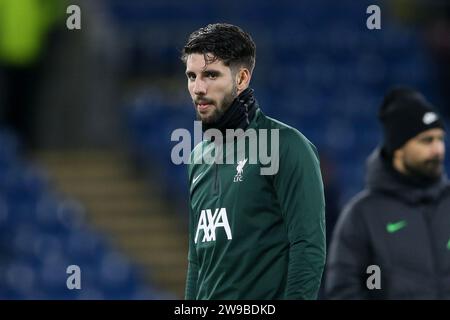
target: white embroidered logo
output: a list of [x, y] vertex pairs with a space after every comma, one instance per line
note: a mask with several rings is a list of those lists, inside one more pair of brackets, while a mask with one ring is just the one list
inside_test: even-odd
[[428, 112], [424, 114], [423, 118], [423, 122], [425, 125], [429, 125], [439, 119], [436, 113], [432, 112]]
[[194, 243], [197, 243], [200, 230], [203, 230], [203, 237], [201, 242], [208, 242], [216, 240], [216, 228], [220, 227], [224, 228], [228, 241], [232, 239], [232, 235], [230, 227], [227, 216], [226, 208], [222, 208], [220, 209], [215, 209], [214, 216], [211, 209], [204, 210], [202, 209], [198, 224], [194, 241]]
[[203, 176], [204, 173], [199, 174], [198, 176], [194, 177], [193, 182], [192, 180], [192, 185], [196, 184], [196, 183], [199, 179], [199, 178]]
[[242, 178], [244, 167], [246, 165], [248, 158], [245, 159], [240, 161], [238, 161], [238, 165], [236, 169], [237, 171], [236, 177], [235, 175], [233, 182], [241, 182], [243, 181]]

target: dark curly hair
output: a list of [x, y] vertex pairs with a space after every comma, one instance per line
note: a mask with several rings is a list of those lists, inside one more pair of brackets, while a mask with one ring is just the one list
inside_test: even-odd
[[210, 24], [193, 32], [190, 36], [182, 51], [181, 59], [185, 64], [189, 55], [194, 53], [203, 54], [207, 63], [211, 63], [219, 59], [223, 61], [225, 65], [230, 67], [245, 66], [251, 73], [255, 67], [256, 47], [251, 36], [238, 27], [227, 23], [217, 23], [215, 24]]

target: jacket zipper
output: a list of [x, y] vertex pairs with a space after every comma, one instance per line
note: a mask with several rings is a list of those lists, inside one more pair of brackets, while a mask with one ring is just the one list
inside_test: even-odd
[[[219, 179], [218, 175], [219, 165], [216, 160], [214, 163], [214, 179], [213, 190], [213, 194], [218, 194], [219, 190]], [[219, 146], [219, 148], [222, 148], [222, 146]], [[216, 148], [216, 152], [218, 151]], [[216, 153], [215, 156], [217, 156]], [[223, 153], [222, 156], [223, 158]]]
[[214, 163], [215, 169], [215, 175], [214, 180], [213, 191], [215, 194], [218, 193], [218, 164], [216, 163]]
[[426, 224], [431, 247], [430, 250], [432, 260], [433, 278], [434, 285], [437, 291], [437, 299], [440, 299], [441, 295], [441, 287], [439, 283], [439, 271], [437, 265], [437, 255], [435, 247], [435, 240], [432, 233], [431, 222], [434, 206], [430, 207], [432, 208], [423, 210], [424, 214], [425, 214], [424, 219], [426, 220]]

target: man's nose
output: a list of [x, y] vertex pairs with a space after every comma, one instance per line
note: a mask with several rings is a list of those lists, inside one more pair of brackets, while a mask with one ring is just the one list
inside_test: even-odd
[[432, 152], [435, 156], [437, 155], [443, 157], [445, 153], [445, 146], [444, 142], [440, 140], [436, 140], [435, 142], [434, 140]]
[[198, 78], [195, 80], [194, 89], [194, 94], [199, 95], [206, 95], [207, 87], [206, 83], [202, 80]]

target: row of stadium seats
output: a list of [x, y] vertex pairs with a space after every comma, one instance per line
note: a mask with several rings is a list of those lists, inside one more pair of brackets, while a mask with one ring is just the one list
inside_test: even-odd
[[[105, 235], [92, 228], [86, 220], [86, 213], [83, 205], [76, 200], [61, 194], [52, 186], [51, 179], [43, 168], [24, 159], [21, 155], [21, 145], [14, 133], [2, 127], [0, 131], [0, 299], [151, 299], [174, 298], [163, 292], [144, 283], [142, 271], [131, 262], [126, 256], [111, 245]], [[69, 265], [78, 265], [81, 271], [81, 289], [69, 290], [66, 283], [69, 276], [66, 272]]]

